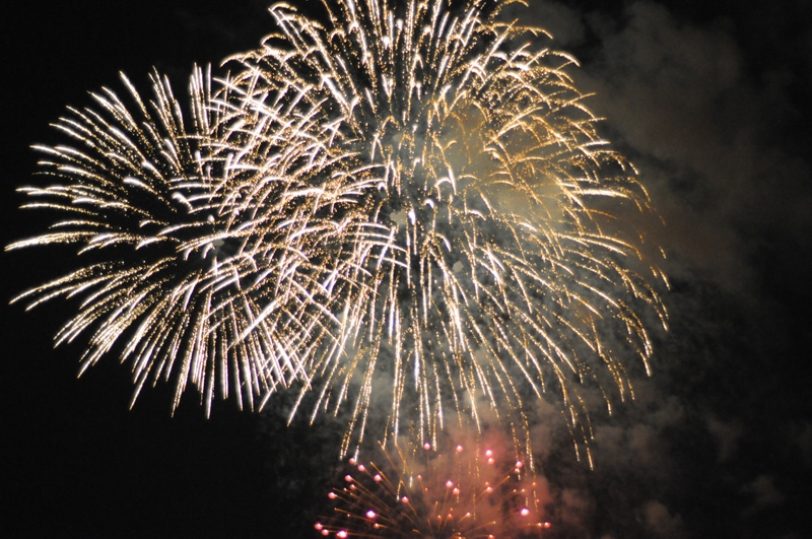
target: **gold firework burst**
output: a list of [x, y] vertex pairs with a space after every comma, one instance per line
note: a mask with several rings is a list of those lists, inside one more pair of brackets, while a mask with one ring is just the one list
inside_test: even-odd
[[354, 234], [357, 272], [342, 291], [338, 353], [320, 356], [305, 369], [320, 395], [315, 410], [339, 410], [347, 404], [352, 415], [343, 449], [364, 438], [370, 407], [388, 407], [387, 433], [399, 436], [404, 418], [417, 417], [420, 438], [436, 440], [450, 409], [456, 418], [471, 417], [478, 423], [483, 405], [525, 429], [535, 403], [556, 388], [576, 439], [588, 443], [591, 436], [587, 406], [578, 387], [588, 380], [600, 388], [608, 406], [634, 395], [626, 360], [635, 355], [648, 371], [652, 348], [646, 316], [648, 311], [665, 326], [666, 313], [656, 288], [665, 278], [633, 223], [650, 212], [649, 198], [633, 167], [598, 134], [598, 124], [568, 72], [575, 60], [546, 46], [544, 30], [499, 21], [498, 12], [486, 15], [483, 1], [473, 0], [454, 7], [446, 0], [324, 0], [327, 24], [311, 19], [284, 3], [269, 9], [281, 31], [266, 38], [260, 48], [234, 57], [241, 69], [234, 85], [257, 99], [294, 89], [306, 94], [301, 102], [320, 109], [321, 122], [332, 129], [332, 144], [353, 155], [353, 179], [364, 173], [377, 187], [359, 192], [354, 209], [369, 221], [364, 233]]

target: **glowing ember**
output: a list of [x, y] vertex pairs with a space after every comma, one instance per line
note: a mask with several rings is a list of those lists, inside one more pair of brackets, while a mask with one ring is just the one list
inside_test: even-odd
[[[452, 446], [449, 452], [406, 450], [397, 448], [381, 449], [381, 460], [364, 463], [365, 471], [356, 475], [352, 484], [333, 490], [333, 514], [321, 520], [325, 529], [337, 534], [342, 531], [355, 536], [372, 538], [427, 537], [469, 538], [534, 536], [549, 527], [548, 523], [531, 516], [544, 514], [544, 492], [532, 473], [516, 466], [516, 460], [493, 449], [483, 450], [477, 448], [458, 450], [461, 445]], [[482, 466], [479, 460], [487, 454], [496, 461], [494, 465]]]

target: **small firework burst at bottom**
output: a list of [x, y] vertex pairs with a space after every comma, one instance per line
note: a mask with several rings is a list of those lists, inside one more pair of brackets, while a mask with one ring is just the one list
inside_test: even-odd
[[523, 538], [540, 537], [553, 526], [544, 519], [544, 506], [548, 499], [546, 483], [526, 467], [523, 459], [514, 454], [482, 444], [451, 444], [439, 451], [428, 443], [421, 447], [406, 451], [398, 447], [380, 448], [377, 461], [361, 462], [351, 458], [340, 483], [328, 493], [332, 513], [315, 524], [315, 530], [322, 536], [344, 538], [358, 537], [373, 538], [429, 537], [439, 539], [468, 539]]

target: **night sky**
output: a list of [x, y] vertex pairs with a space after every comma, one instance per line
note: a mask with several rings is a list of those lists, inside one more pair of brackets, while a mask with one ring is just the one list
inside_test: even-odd
[[[587, 103], [607, 120], [603, 132], [632, 158], [668, 226], [661, 240], [669, 254], [671, 332], [657, 335], [653, 378], [639, 381], [640, 398], [609, 419], [596, 415], [596, 471], [576, 462], [559, 424], [539, 427], [542, 472], [552, 487], [550, 538], [799, 538], [811, 536], [812, 403], [809, 378], [812, 238], [812, 106], [812, 4], [803, 0], [768, 2], [746, 10], [736, 1], [606, 1], [537, 1], [514, 13], [553, 32], [558, 47], [575, 54], [583, 66], [575, 75], [580, 88], [597, 93]], [[284, 398], [272, 400], [263, 414], [239, 413], [234, 401], [219, 402], [207, 421], [191, 392], [170, 418], [171, 387], [145, 392], [130, 412], [130, 373], [111, 356], [76, 381], [81, 341], [54, 351], [50, 338], [74, 307], [58, 301], [27, 313], [19, 306], [4, 305], [18, 292], [69, 268], [70, 251], [49, 248], [2, 254], [2, 304], [2, 508], [0, 535], [7, 537], [314, 537], [312, 526], [333, 476], [340, 427], [326, 420], [311, 428], [302, 420], [285, 429]], [[218, 62], [229, 54], [250, 48], [274, 28], [261, 0], [111, 2], [81, 0], [49, 4], [28, 2], [2, 17], [2, 127], [3, 245], [41, 230], [43, 215], [15, 210], [22, 200], [15, 187], [36, 182], [31, 144], [59, 141], [48, 125], [69, 105], [88, 105], [87, 92], [116, 82], [121, 69], [142, 88], [152, 65], [181, 83], [194, 63]]]

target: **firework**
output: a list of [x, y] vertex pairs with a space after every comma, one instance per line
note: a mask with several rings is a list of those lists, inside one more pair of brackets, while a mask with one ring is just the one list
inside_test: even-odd
[[485, 444], [449, 444], [448, 450], [438, 452], [429, 444], [406, 451], [401, 448], [381, 450], [381, 462], [360, 463], [353, 458], [340, 486], [328, 493], [332, 514], [315, 524], [316, 531], [324, 536], [347, 537], [428, 537], [466, 539], [506, 537], [540, 537], [553, 526], [544, 519], [544, 505], [547, 501], [546, 484], [535, 478], [522, 459], [510, 452]]
[[633, 167], [598, 135], [596, 119], [568, 73], [575, 60], [542, 44], [548, 37], [541, 29], [500, 22], [497, 12], [486, 14], [484, 0], [452, 3], [442, 0], [323, 0], [326, 25], [305, 16], [286, 3], [269, 9], [279, 29], [257, 49], [235, 57], [240, 73], [235, 79], [234, 90], [257, 101], [294, 90], [304, 92], [299, 105], [319, 109], [319, 122], [331, 129], [331, 146], [345, 149], [355, 169], [347, 178], [368, 177], [377, 187], [360, 191], [346, 211], [359, 213], [369, 224], [352, 236], [355, 273], [336, 291], [339, 348], [308, 363], [306, 392], [316, 387], [315, 410], [339, 412], [346, 403], [352, 413], [343, 449], [363, 438], [371, 406], [388, 408], [387, 434], [395, 437], [404, 431], [405, 418], [416, 418], [420, 439], [436, 440], [449, 412], [480, 422], [483, 404], [527, 432], [534, 401], [556, 389], [576, 439], [589, 443], [588, 407], [578, 388], [586, 381], [600, 388], [607, 405], [633, 396], [627, 360], [636, 355], [648, 371], [652, 348], [646, 316], [667, 323], [657, 284], [666, 279], [656, 265], [658, 250], [649, 248], [634, 224], [650, 213], [649, 198]]
[[20, 188], [31, 200], [22, 207], [46, 210], [59, 217], [46, 233], [11, 244], [7, 249], [62, 244], [78, 246], [75, 270], [20, 295], [14, 301], [28, 300], [28, 309], [54, 298], [81, 298], [78, 311], [56, 334], [56, 345], [89, 333], [88, 345], [82, 359], [82, 371], [117, 346], [123, 363], [129, 360], [136, 386], [133, 403], [147, 380], [174, 379], [174, 410], [189, 383], [197, 389], [208, 413], [215, 393], [227, 397], [231, 387], [241, 406], [254, 407], [255, 396], [264, 396], [300, 377], [307, 355], [330, 346], [322, 345], [331, 319], [324, 306], [337, 272], [317, 246], [341, 231], [344, 221], [330, 216], [341, 200], [342, 186], [330, 186], [329, 164], [337, 160], [315, 128], [299, 137], [314, 115], [305, 113], [269, 115], [266, 105], [261, 135], [250, 130], [251, 102], [230, 97], [226, 89], [213, 92], [210, 71], [196, 68], [190, 80], [187, 115], [167, 80], [155, 72], [151, 77], [152, 98], [146, 102], [124, 75], [125, 99], [107, 88], [93, 95], [96, 108], [74, 109], [53, 125], [71, 144], [34, 147], [46, 157], [39, 162], [40, 172], [59, 182], [45, 187]]
[[191, 80], [188, 113], [163, 78], [155, 73], [148, 102], [124, 79], [130, 106], [108, 89], [94, 95], [97, 108], [73, 109], [55, 125], [73, 144], [36, 148], [46, 155], [40, 168], [61, 183], [21, 189], [34, 200], [23, 207], [44, 208], [60, 216], [47, 233], [8, 246], [69, 244], [79, 246], [76, 270], [18, 296], [32, 307], [55, 297], [79, 298], [79, 310], [55, 336], [58, 344], [89, 334], [83, 370], [117, 347], [132, 369], [137, 395], [148, 380], [175, 379], [175, 407], [189, 384], [197, 388], [208, 412], [214, 395], [235, 393], [242, 407], [263, 403], [280, 387], [302, 381], [294, 413], [313, 396], [312, 414], [350, 412], [342, 452], [363, 441], [373, 407], [387, 410], [383, 438], [397, 438], [416, 424], [416, 437], [434, 442], [453, 417], [458, 424], [470, 417], [479, 428], [490, 413], [523, 432], [529, 456], [529, 426], [538, 400], [557, 393], [575, 440], [583, 442], [589, 458], [589, 408], [580, 388], [588, 383], [599, 389], [607, 406], [633, 396], [628, 359], [639, 358], [647, 373], [652, 352], [649, 324], [656, 320], [666, 326], [666, 313], [658, 294], [657, 250], [650, 247], [636, 224], [651, 213], [648, 196], [633, 167], [598, 135], [598, 123], [568, 73], [575, 60], [545, 46], [545, 31], [500, 21], [498, 13], [508, 0], [486, 13], [486, 1], [408, 0], [324, 0], [325, 23], [308, 18], [286, 3], [270, 7], [279, 29], [259, 49], [235, 56], [236, 75], [224, 78], [213, 92], [209, 73], [197, 69]]

